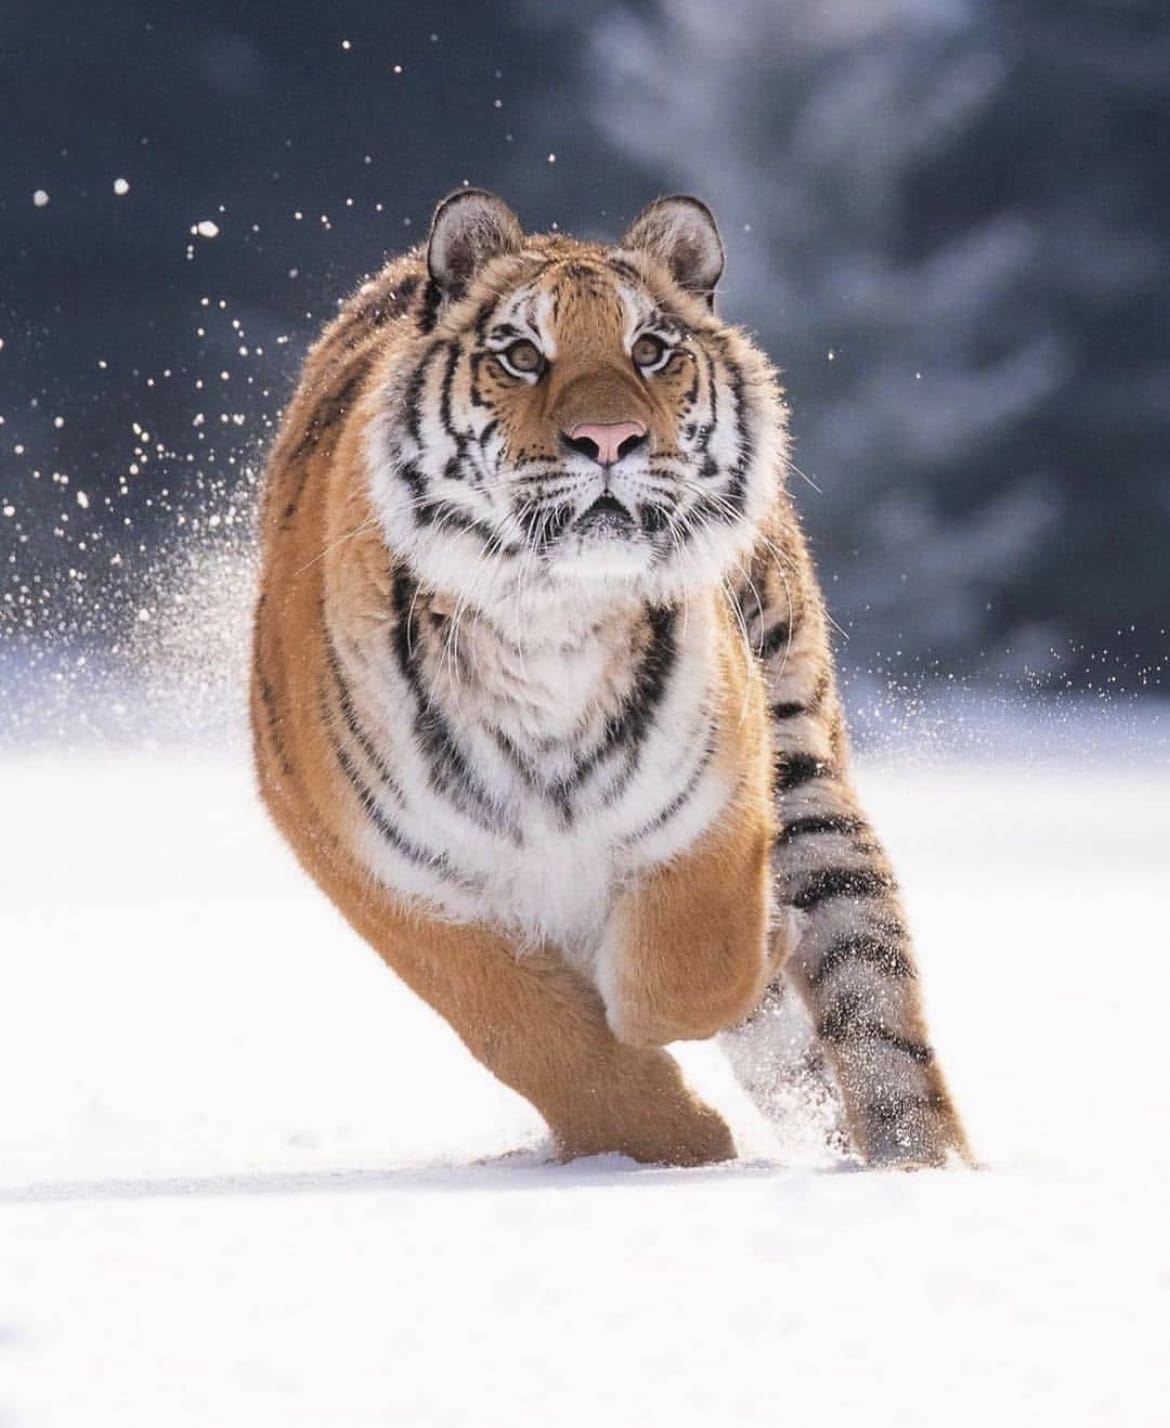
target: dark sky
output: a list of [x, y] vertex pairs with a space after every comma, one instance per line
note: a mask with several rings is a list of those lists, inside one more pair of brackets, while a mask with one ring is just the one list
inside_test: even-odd
[[[117, 578], [174, 531], [175, 515], [220, 503], [258, 458], [312, 336], [335, 302], [388, 255], [422, 238], [436, 200], [467, 180], [505, 193], [534, 228], [565, 220], [605, 230], [614, 201], [640, 202], [637, 184], [612, 157], [596, 163], [595, 144], [567, 101], [577, 56], [561, 35], [516, 2], [318, 3], [72, 4], [0, 5], [0, 274], [0, 500], [16, 505], [0, 541], [22, 540], [7, 578], [25, 585], [21, 606], [56, 635], [109, 638], [117, 623], [117, 589], [106, 591], [111, 550], [122, 556]], [[78, 602], [66, 576], [79, 567], [89, 581], [90, 598]], [[68, 498], [80, 490], [88, 504], [82, 511]]]
[[[827, 493], [798, 489], [841, 620], [855, 632], [848, 659], [1007, 669], [1026, 644], [1078, 682], [1096, 679], [1102, 649], [1120, 650], [1121, 680], [1142, 687], [1164, 663], [1170, 602], [1168, 432], [1170, 258], [1164, 152], [1170, 125], [1170, 19], [1164, 5], [988, 0], [963, 9], [907, 10], [875, 38], [844, 0], [825, 0], [858, 31], [811, 43], [808, 4], [742, 0], [727, 15], [747, 49], [729, 68], [664, 0], [400, 0], [94, 4], [0, 2], [0, 630], [36, 646], [110, 642], [161, 559], [215, 515], [247, 508], [265, 447], [313, 333], [361, 277], [422, 236], [436, 200], [466, 180], [501, 192], [534, 230], [555, 224], [610, 238], [655, 193], [685, 188], [713, 197], [726, 170], [751, 175], [724, 195], [731, 315], [759, 329], [786, 372], [801, 459]], [[988, 437], [966, 418], [1005, 351], [1030, 344], [1046, 353], [1054, 384]], [[939, 305], [936, 276], [951, 264], [958, 294], [988, 233], [1003, 234], [1012, 266], [991, 300]], [[994, 79], [962, 125], [919, 117], [972, 76]], [[824, 141], [833, 90], [865, 96], [856, 144]], [[842, 304], [860, 272], [887, 271], [907, 298], [885, 319], [882, 291]], [[921, 362], [923, 396], [886, 409], [875, 390]], [[996, 555], [1012, 546], [1013, 495], [1043, 530], [1022, 555]], [[736, 288], [751, 251], [773, 279], [763, 292]], [[597, 105], [634, 115], [616, 138]], [[944, 456], [922, 455], [932, 429], [948, 433]], [[641, 24], [645, 47], [632, 70], [626, 40]], [[868, 155], [861, 186], [852, 150]]]
[[[591, 164], [554, 100], [574, 61], [563, 45], [509, 3], [458, 4], [436, 0], [408, 4], [207, 3], [191, 6], [124, 3], [110, 5], [5, 5], [0, 8], [0, 109], [8, 141], [0, 149], [0, 314], [7, 348], [0, 386], [10, 426], [19, 427], [20, 398], [38, 394], [44, 407], [118, 404], [129, 376], [191, 370], [201, 351], [235, 349], [213, 325], [200, 343], [192, 336], [201, 296], [225, 297], [256, 340], [298, 330], [361, 274], [422, 233], [436, 198], [467, 179], [502, 189], [537, 227], [554, 220], [564, 193], [571, 192], [574, 217], [590, 206], [590, 181], [598, 213], [620, 189], [610, 165]], [[218, 238], [192, 237], [193, 224], [215, 222]], [[100, 435], [102, 418], [86, 414], [76, 425]], [[110, 363], [105, 381], [93, 377], [99, 359]], [[155, 401], [140, 392], [136, 398], [146, 416]], [[80, 449], [63, 442], [63, 458], [76, 460]]]

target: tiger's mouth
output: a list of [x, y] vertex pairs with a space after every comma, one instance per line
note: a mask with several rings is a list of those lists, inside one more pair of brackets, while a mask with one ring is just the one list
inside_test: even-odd
[[632, 512], [611, 492], [604, 492], [582, 513], [574, 521], [573, 528], [576, 533], [622, 536], [632, 533], [637, 526]]

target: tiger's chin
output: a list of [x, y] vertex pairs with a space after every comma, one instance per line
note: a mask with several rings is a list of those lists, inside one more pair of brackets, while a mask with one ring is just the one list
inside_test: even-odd
[[617, 585], [639, 586], [651, 574], [656, 554], [644, 539], [607, 528], [595, 526], [573, 534], [563, 540], [548, 561], [547, 569], [554, 578], [569, 584], [607, 582]]

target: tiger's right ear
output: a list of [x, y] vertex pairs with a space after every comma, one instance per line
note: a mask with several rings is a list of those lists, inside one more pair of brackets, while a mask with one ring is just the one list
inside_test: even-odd
[[523, 244], [523, 230], [513, 210], [499, 198], [483, 190], [466, 188], [457, 190], [439, 203], [433, 217], [428, 240], [427, 263], [430, 276], [446, 297], [457, 298], [464, 292], [477, 271], [491, 259], [502, 254], [519, 252]]
[[645, 251], [664, 265], [681, 287], [701, 297], [713, 308], [715, 290], [724, 269], [725, 251], [715, 219], [707, 205], [691, 195], [676, 195], [655, 200], [639, 214], [622, 240], [620, 247]]

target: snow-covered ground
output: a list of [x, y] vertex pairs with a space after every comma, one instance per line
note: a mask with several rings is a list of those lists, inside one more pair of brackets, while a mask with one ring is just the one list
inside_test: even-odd
[[46, 751], [0, 755], [0, 1424], [136, 1428], [363, 1428], [367, 1425], [777, 1425], [1153, 1424], [1165, 1421], [1168, 1384], [1167, 1055], [1170, 769], [1133, 760], [884, 761], [863, 766], [862, 783], [907, 887], [936, 1039], [985, 1169], [979, 1173], [857, 1174], [801, 1169], [744, 1105], [712, 1047], [684, 1048], [689, 1074], [734, 1120], [746, 1158], [707, 1172], [640, 1169], [617, 1160], [547, 1165], [536, 1115], [477, 1068], [447, 1029], [385, 970], [301, 875], [259, 811], [241, 758], [182, 752]]

